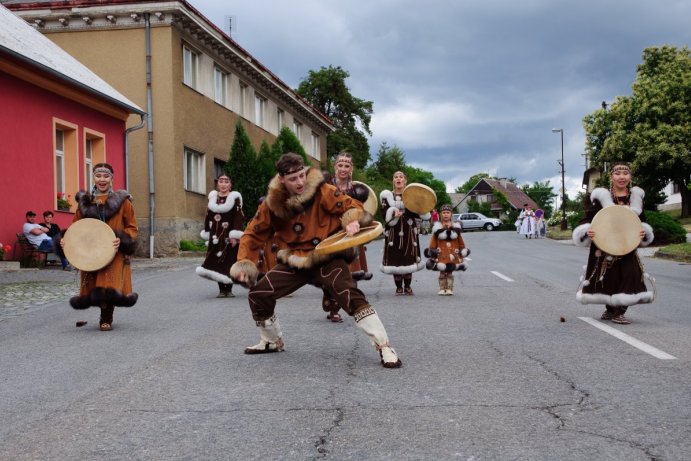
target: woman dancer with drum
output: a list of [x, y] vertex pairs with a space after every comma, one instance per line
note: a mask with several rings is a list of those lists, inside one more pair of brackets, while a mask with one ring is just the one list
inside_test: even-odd
[[[358, 200], [364, 204], [369, 195], [369, 191], [367, 187], [361, 184], [354, 184], [352, 180], [353, 162], [351, 153], [343, 151], [336, 156], [335, 165], [335, 176], [327, 178], [325, 173], [325, 179], [343, 193]], [[366, 255], [366, 249], [364, 245], [357, 246], [357, 257], [349, 264], [349, 268], [354, 281], [365, 280], [370, 280], [373, 276], [368, 270]], [[323, 295], [322, 306], [324, 311], [328, 313], [326, 318], [336, 323], [343, 321], [339, 313], [340, 307], [337, 302], [335, 296], [331, 295], [326, 288], [323, 288]]]
[[202, 265], [196, 268], [196, 272], [199, 276], [209, 279], [218, 283], [219, 291], [217, 298], [235, 297], [232, 291], [232, 281], [229, 275], [231, 266], [237, 261], [238, 242], [243, 233], [242, 228], [244, 221], [244, 215], [242, 211], [242, 195], [238, 192], [232, 190], [232, 181], [228, 174], [221, 173], [216, 180], [217, 190], [211, 191], [208, 195], [208, 208], [203, 229], [200, 234], [203, 239], [208, 241], [208, 248], [206, 258]]
[[653, 301], [653, 292], [647, 290], [644, 281], [645, 273], [636, 249], [622, 256], [615, 256], [607, 254], [591, 241], [596, 235], [590, 224], [598, 211], [611, 206], [626, 206], [636, 213], [642, 222], [640, 232], [641, 246], [648, 246], [654, 239], [652, 227], [646, 223], [643, 208], [644, 191], [638, 187], [630, 188], [631, 178], [630, 168], [627, 163], [619, 162], [613, 165], [610, 177], [610, 190], [596, 187], [586, 199], [586, 213], [580, 224], [573, 232], [573, 240], [577, 245], [586, 246], [590, 243], [590, 251], [585, 273], [581, 280], [581, 287], [577, 293], [577, 299], [584, 304], [605, 304], [606, 309], [600, 318], [624, 325], [631, 323], [625, 316], [628, 306], [636, 304], [649, 303]]
[[131, 307], [137, 302], [138, 295], [132, 291], [131, 265], [130, 260], [135, 251], [138, 229], [132, 204], [132, 196], [125, 190], [112, 191], [114, 172], [113, 167], [106, 163], [98, 163], [93, 168], [93, 179], [94, 185], [91, 193], [80, 191], [76, 196], [77, 207], [73, 222], [86, 218], [98, 219], [106, 223], [114, 232], [116, 237], [113, 244], [117, 251], [112, 261], [102, 269], [92, 272], [80, 271], [80, 294], [70, 299], [71, 306], [75, 309], [86, 309], [92, 306], [98, 306], [101, 310], [99, 325], [100, 331], [111, 331], [113, 322], [114, 306]]
[[425, 263], [421, 261], [419, 245], [419, 232], [417, 226], [417, 219], [430, 219], [430, 213], [421, 216], [407, 209], [403, 201], [403, 192], [407, 184], [407, 177], [402, 171], [396, 171], [393, 176], [393, 191], [385, 190], [380, 193], [380, 204], [385, 223], [383, 259], [380, 270], [385, 273], [393, 275], [396, 288], [395, 295], [414, 295], [411, 287], [412, 273], [425, 268]]

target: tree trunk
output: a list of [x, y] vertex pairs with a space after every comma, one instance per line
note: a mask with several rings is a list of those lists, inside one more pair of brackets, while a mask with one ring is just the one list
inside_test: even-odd
[[689, 203], [691, 200], [691, 193], [688, 189], [688, 184], [680, 184], [681, 208], [681, 213], [680, 217], [684, 218], [690, 216], [689, 209]]

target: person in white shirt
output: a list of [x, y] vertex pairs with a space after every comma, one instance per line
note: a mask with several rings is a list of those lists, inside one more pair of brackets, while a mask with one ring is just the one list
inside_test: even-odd
[[[25, 216], [27, 221], [23, 226], [23, 234], [27, 237], [28, 241], [40, 251], [56, 252], [53, 239], [47, 234], [50, 232], [50, 228], [35, 223], [36, 214], [32, 211], [27, 211]], [[70, 270], [69, 268], [68, 261], [63, 257], [61, 257], [61, 261], [63, 270]]]

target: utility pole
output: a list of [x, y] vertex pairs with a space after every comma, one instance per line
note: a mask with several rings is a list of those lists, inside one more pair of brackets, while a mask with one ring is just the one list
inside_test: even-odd
[[557, 161], [561, 167], [562, 197], [561, 209], [562, 213], [562, 218], [560, 227], [562, 231], [567, 229], [566, 211], [565, 180], [564, 155], [563, 130], [562, 128], [556, 128], [551, 131], [555, 133], [559, 132], [561, 137], [561, 160]]

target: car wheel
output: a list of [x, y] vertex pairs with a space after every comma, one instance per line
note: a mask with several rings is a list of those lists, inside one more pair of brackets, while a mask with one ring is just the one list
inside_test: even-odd
[[484, 230], [490, 231], [494, 230], [494, 225], [490, 223], [486, 223], [484, 227], [486, 229]]

